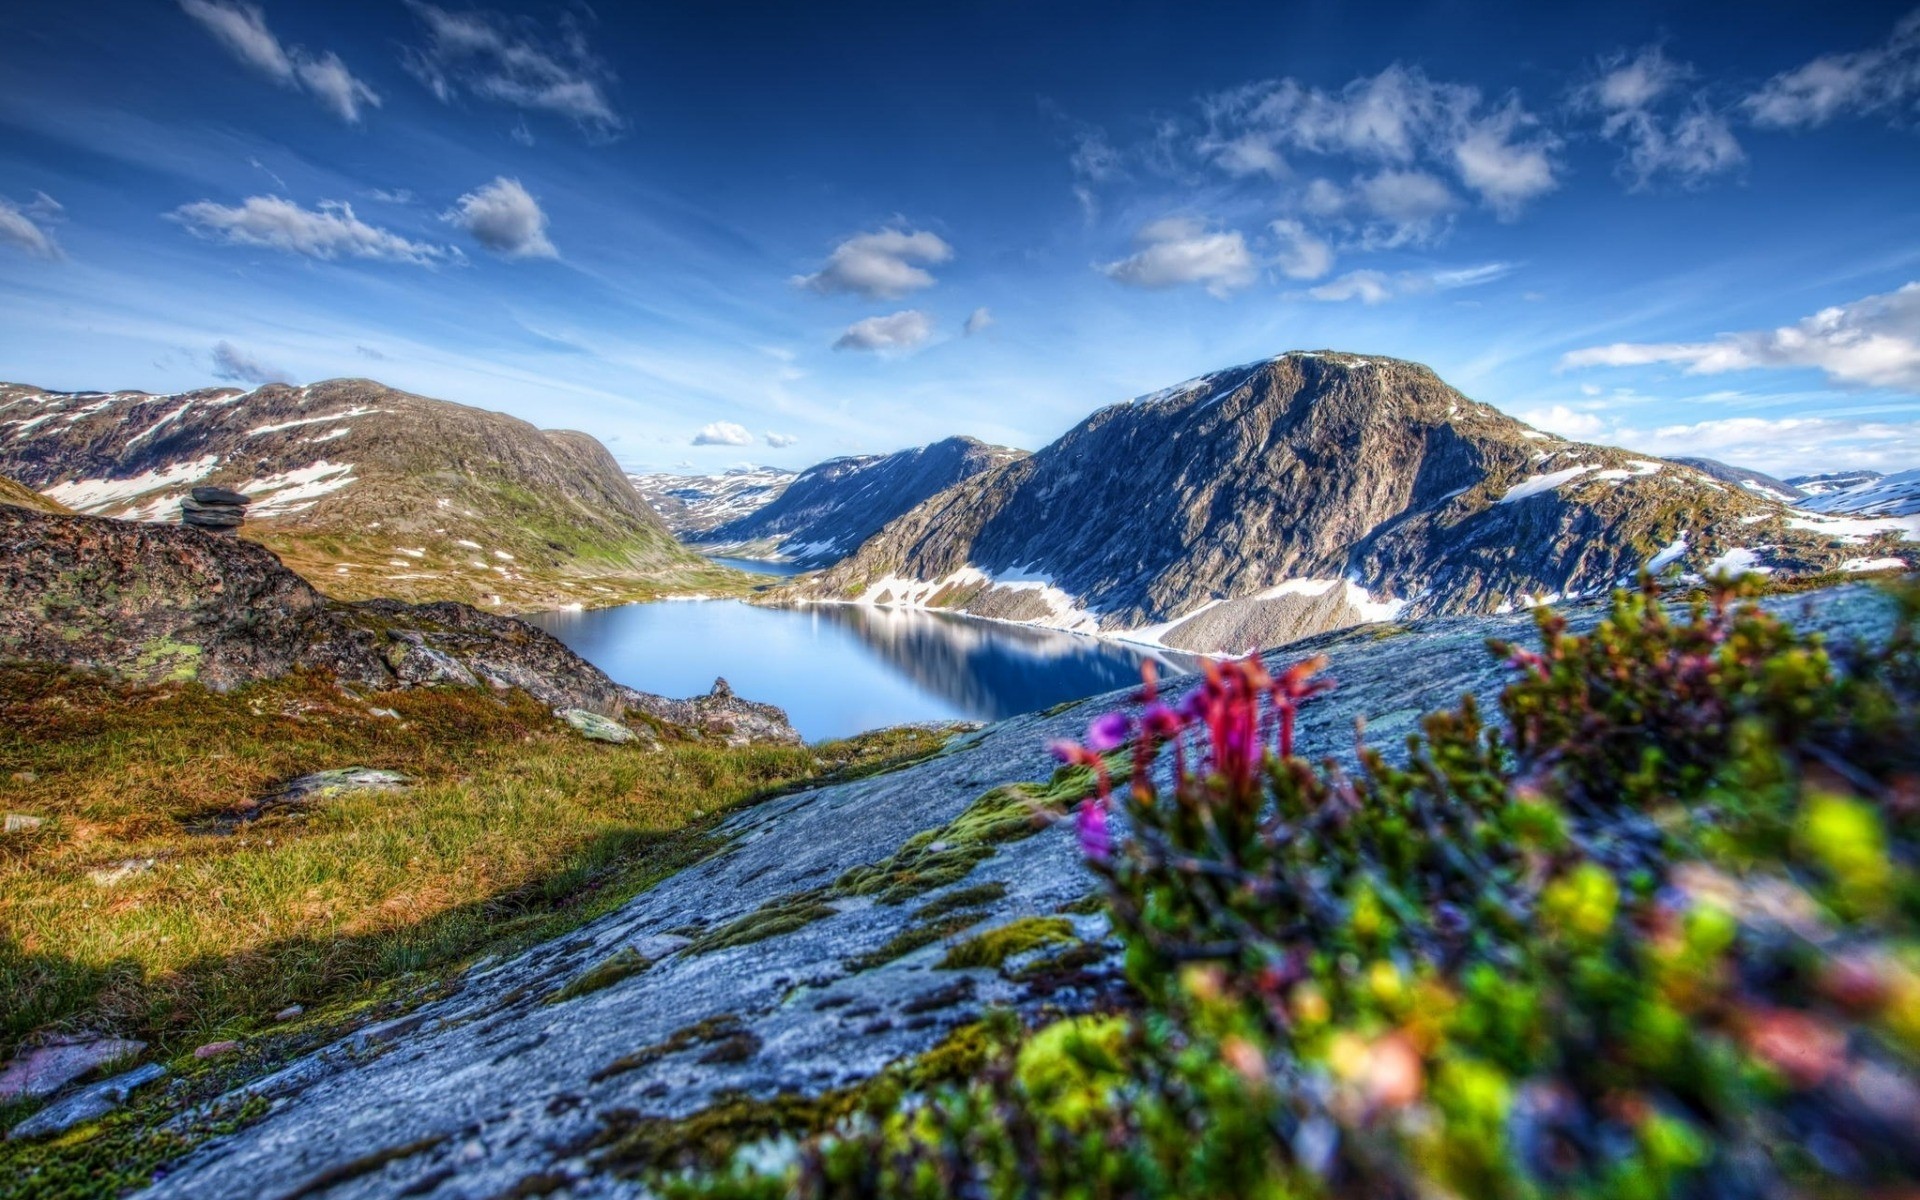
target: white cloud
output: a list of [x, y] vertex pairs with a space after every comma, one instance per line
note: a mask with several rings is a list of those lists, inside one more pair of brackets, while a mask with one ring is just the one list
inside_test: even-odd
[[[1477, 87], [1433, 81], [1418, 69], [1393, 65], [1373, 76], [1356, 78], [1338, 91], [1323, 90], [1291, 78], [1252, 84], [1203, 98], [1200, 103], [1207, 129], [1193, 147], [1199, 158], [1234, 175], [1282, 177], [1287, 169], [1281, 149], [1393, 168], [1402, 173], [1422, 163], [1448, 170], [1503, 219], [1512, 219], [1530, 201], [1558, 186], [1554, 153], [1561, 143], [1512, 95], [1489, 101]], [[1307, 191], [1305, 210], [1325, 216], [1339, 209], [1337, 186], [1318, 180]]]
[[1458, 201], [1440, 179], [1423, 171], [1387, 169], [1355, 182], [1354, 191], [1361, 203], [1382, 225], [1367, 238], [1368, 245], [1384, 248], [1429, 241], [1436, 236], [1441, 220], [1458, 207]]
[[317, 209], [308, 210], [289, 200], [273, 196], [253, 196], [236, 206], [224, 206], [207, 199], [182, 206], [168, 216], [199, 236], [236, 245], [266, 248], [322, 259], [359, 258], [427, 265], [463, 260], [457, 249], [410, 240], [396, 233], [367, 224], [356, 217], [349, 203], [323, 200]]
[[1726, 118], [1711, 106], [1703, 92], [1680, 96], [1684, 84], [1695, 76], [1691, 65], [1674, 62], [1657, 46], [1603, 60], [1599, 76], [1575, 93], [1574, 106], [1602, 114], [1601, 136], [1623, 148], [1619, 172], [1635, 190], [1647, 189], [1664, 176], [1686, 187], [1697, 187], [1745, 162], [1745, 155]]
[[1513, 268], [1511, 263], [1491, 262], [1470, 267], [1423, 271], [1408, 271], [1392, 273], [1369, 269], [1353, 271], [1308, 290], [1305, 297], [1324, 302], [1358, 301], [1367, 305], [1379, 304], [1393, 299], [1472, 287], [1492, 282], [1509, 274]]
[[1663, 363], [1682, 364], [1687, 374], [1715, 374], [1729, 371], [1768, 368], [1808, 368], [1821, 370], [1832, 383], [1849, 386], [1880, 387], [1920, 394], [1920, 281], [1890, 292], [1827, 308], [1794, 324], [1774, 329], [1725, 334], [1707, 342], [1621, 343], [1572, 351], [1561, 358], [1562, 368], [1640, 366]]
[[1920, 9], [1900, 20], [1885, 43], [1859, 52], [1823, 55], [1797, 68], [1775, 76], [1744, 100], [1742, 105], [1757, 125], [1773, 128], [1804, 128], [1821, 126], [1837, 116], [1899, 110], [1911, 98], [1920, 96]]
[[558, 258], [558, 252], [546, 235], [548, 217], [536, 200], [517, 179], [501, 176], [461, 197], [443, 218], [468, 232], [484, 247], [504, 257], [513, 258]]
[[967, 318], [963, 327], [963, 335], [972, 336], [983, 331], [993, 325], [995, 321], [989, 309], [983, 306], [975, 309]]
[[890, 315], [867, 318], [850, 325], [833, 344], [833, 348], [867, 351], [896, 351], [910, 349], [925, 342], [932, 334], [933, 320], [927, 313], [917, 310], [905, 310]]
[[291, 378], [285, 371], [267, 364], [255, 356], [223, 340], [214, 345], [210, 355], [214, 377], [221, 380], [259, 385], [277, 382], [286, 382]]
[[797, 444], [800, 439], [796, 436], [769, 431], [764, 434], [765, 443], [770, 447], [778, 449], [791, 447]]
[[63, 207], [44, 193], [36, 193], [36, 200], [26, 205], [20, 205], [4, 197], [0, 197], [0, 244], [12, 246], [32, 256], [55, 261], [63, 259], [64, 254], [47, 226]]
[[360, 122], [365, 107], [379, 107], [382, 99], [367, 84], [353, 76], [339, 56], [331, 51], [315, 55], [298, 46], [286, 47], [268, 28], [261, 8], [238, 0], [179, 0], [181, 9], [210, 33], [235, 59], [287, 87], [308, 92], [325, 107], [350, 124]]
[[1108, 277], [1127, 285], [1151, 289], [1171, 288], [1189, 284], [1203, 284], [1210, 293], [1223, 298], [1233, 291], [1251, 284], [1257, 276], [1256, 264], [1241, 232], [1214, 230], [1193, 218], [1167, 217], [1147, 224], [1135, 237], [1141, 248], [1129, 257], [1099, 267]]
[[1846, 469], [1906, 470], [1920, 459], [1920, 421], [1883, 421], [1867, 419], [1815, 417], [1766, 418], [1745, 416], [1646, 428], [1611, 424], [1592, 439], [1663, 457], [1686, 456], [1708, 457], [1779, 476]]
[[932, 286], [937, 280], [924, 268], [951, 261], [954, 251], [946, 241], [932, 232], [886, 228], [845, 238], [831, 253], [822, 268], [813, 274], [793, 277], [794, 284], [825, 294], [848, 293], [874, 299], [897, 299], [911, 292]]
[[1593, 413], [1573, 409], [1563, 405], [1553, 405], [1546, 408], [1531, 410], [1518, 414], [1520, 419], [1536, 427], [1564, 436], [1579, 438], [1592, 438], [1602, 435], [1608, 428], [1607, 422]]
[[1309, 280], [1324, 276], [1331, 270], [1335, 256], [1329, 244], [1310, 233], [1300, 221], [1289, 219], [1273, 221], [1269, 228], [1280, 244], [1274, 263], [1284, 275], [1294, 279]]
[[617, 133], [625, 124], [614, 110], [606, 92], [614, 72], [591, 50], [579, 19], [567, 12], [560, 17], [558, 36], [548, 37], [536, 30], [529, 19], [514, 20], [486, 11], [453, 12], [416, 0], [408, 3], [427, 33], [426, 45], [409, 49], [402, 63], [445, 104], [462, 93], [523, 110], [554, 113], [602, 133]]
[[1325, 217], [1336, 215], [1346, 207], [1348, 199], [1343, 189], [1337, 184], [1327, 178], [1315, 178], [1303, 190], [1298, 200], [1302, 210], [1311, 215]]
[[700, 429], [692, 438], [691, 444], [698, 446], [720, 445], [725, 446], [742, 446], [751, 445], [754, 439], [750, 432], [741, 425], [731, 422], [717, 421], [709, 424]]

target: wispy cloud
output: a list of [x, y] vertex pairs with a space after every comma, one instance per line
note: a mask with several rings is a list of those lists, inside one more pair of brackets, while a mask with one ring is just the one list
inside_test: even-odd
[[764, 442], [770, 447], [778, 449], [791, 447], [799, 443], [800, 439], [796, 436], [769, 431], [764, 434]]
[[234, 0], [179, 0], [180, 7], [238, 61], [289, 88], [305, 91], [335, 115], [350, 123], [359, 123], [367, 107], [380, 107], [381, 99], [372, 88], [352, 74], [338, 55], [330, 51], [315, 54], [301, 47], [284, 45], [268, 28], [263, 11], [255, 5]]
[[1844, 386], [1889, 388], [1920, 395], [1920, 282], [1912, 282], [1896, 290], [1828, 308], [1791, 325], [1774, 329], [1724, 334], [1707, 341], [1654, 343], [1618, 343], [1571, 351], [1559, 360], [1562, 368], [1615, 367], [1677, 364], [1689, 374], [1715, 374], [1738, 370], [1798, 368], [1820, 370], [1831, 382]]
[[1513, 263], [1493, 262], [1463, 268], [1417, 271], [1387, 272], [1369, 269], [1352, 271], [1306, 291], [1305, 295], [1311, 299], [1326, 302], [1358, 301], [1367, 305], [1376, 305], [1395, 299], [1477, 286], [1493, 282], [1511, 273]]
[[1199, 220], [1187, 217], [1166, 217], [1147, 224], [1135, 235], [1139, 250], [1126, 258], [1102, 265], [1099, 269], [1114, 281], [1139, 288], [1162, 289], [1197, 284], [1221, 299], [1251, 284], [1257, 276], [1257, 264], [1241, 232], [1213, 228]]
[[35, 199], [28, 204], [20, 205], [5, 197], [0, 197], [0, 245], [10, 246], [34, 257], [52, 261], [62, 260], [65, 256], [49, 227], [63, 207], [44, 193], [36, 193]]
[[745, 427], [735, 423], [721, 421], [711, 423], [700, 429], [691, 440], [691, 444], [697, 446], [744, 446], [751, 445], [755, 439]]
[[264, 248], [326, 260], [357, 258], [427, 266], [464, 261], [458, 249], [410, 239], [360, 220], [345, 201], [322, 201], [317, 209], [306, 209], [290, 200], [274, 196], [253, 196], [231, 207], [207, 199], [182, 206], [167, 216], [198, 236], [227, 244]]
[[407, 50], [402, 64], [440, 100], [449, 103], [462, 94], [524, 110], [557, 114], [603, 134], [618, 133], [624, 126], [607, 93], [615, 73], [590, 47], [581, 20], [569, 12], [560, 15], [557, 34], [548, 34], [529, 18], [516, 19], [483, 10], [455, 12], [415, 0], [408, 3], [425, 30], [425, 44]]
[[1690, 86], [1696, 74], [1692, 65], [1673, 61], [1657, 46], [1648, 46], [1631, 55], [1623, 53], [1601, 60], [1597, 75], [1574, 93], [1573, 105], [1577, 110], [1601, 115], [1601, 136], [1623, 149], [1618, 172], [1633, 190], [1645, 189], [1664, 179], [1694, 188], [1743, 164], [1746, 157], [1725, 115], [1714, 108], [1706, 92]]
[[794, 284], [823, 294], [849, 293], [872, 299], [894, 299], [933, 286], [937, 279], [925, 268], [946, 263], [955, 256], [952, 246], [932, 232], [889, 227], [848, 237], [836, 246], [821, 269], [811, 274], [793, 277]]
[[279, 368], [266, 363], [254, 355], [237, 347], [228, 341], [222, 340], [214, 345], [210, 353], [213, 375], [220, 380], [258, 385], [290, 381], [290, 375]]
[[963, 335], [971, 337], [985, 330], [995, 324], [995, 320], [989, 309], [983, 306], [973, 310], [966, 319], [963, 326]]
[[502, 176], [460, 197], [443, 218], [466, 231], [488, 250], [507, 258], [557, 258], [559, 253], [547, 236], [548, 217], [537, 201], [518, 180]]
[[1789, 129], [1821, 126], [1839, 116], [1900, 111], [1909, 99], [1920, 96], [1920, 9], [1900, 20], [1884, 43], [1861, 51], [1821, 55], [1801, 66], [1775, 76], [1743, 100], [1743, 106], [1755, 123], [1764, 127]]
[[867, 318], [850, 325], [832, 345], [837, 350], [878, 351], [905, 351], [924, 343], [931, 336], [934, 324], [931, 315], [919, 310], [904, 310], [890, 315]]

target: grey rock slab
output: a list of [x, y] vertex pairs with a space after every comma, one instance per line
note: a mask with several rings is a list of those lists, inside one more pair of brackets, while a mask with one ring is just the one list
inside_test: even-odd
[[580, 708], [569, 708], [556, 711], [556, 715], [572, 728], [588, 739], [615, 744], [626, 744], [638, 740], [634, 731], [611, 718]]
[[63, 1040], [24, 1050], [0, 1072], [0, 1103], [9, 1103], [25, 1099], [36, 1099], [51, 1095], [70, 1082], [97, 1068], [141, 1052], [147, 1046], [144, 1042], [124, 1039]]
[[[774, 938], [704, 954], [688, 954], [681, 941], [689, 929], [716, 927], [891, 855], [913, 834], [946, 824], [995, 785], [1050, 777], [1049, 740], [1080, 736], [1089, 718], [1126, 700], [1119, 691], [1061, 713], [1016, 716], [971, 735], [964, 745], [899, 771], [782, 796], [737, 814], [720, 828], [727, 847], [571, 934], [468, 971], [456, 993], [416, 1009], [411, 1029], [366, 1031], [300, 1059], [244, 1090], [276, 1098], [273, 1110], [249, 1126], [186, 1157], [145, 1194], [155, 1200], [246, 1200], [291, 1192], [348, 1164], [381, 1160], [381, 1168], [331, 1186], [329, 1200], [409, 1193], [440, 1198], [494, 1196], [536, 1172], [582, 1176], [572, 1195], [636, 1195], [635, 1185], [592, 1172], [587, 1142], [624, 1112], [671, 1118], [697, 1112], [723, 1093], [817, 1092], [869, 1076], [890, 1062], [920, 1053], [991, 1005], [1075, 1007], [1089, 998], [1062, 991], [1044, 997], [991, 971], [939, 972], [940, 943], [866, 971], [846, 965], [908, 927], [917, 906], [840, 899], [831, 915]], [[1267, 655], [1275, 666], [1325, 652], [1335, 689], [1304, 707], [1298, 734], [1302, 754], [1351, 759], [1356, 719], [1403, 732], [1414, 714], [1451, 705], [1469, 689], [1490, 701], [1512, 673], [1484, 648], [1488, 636], [1531, 641], [1528, 616], [1453, 618], [1328, 634]], [[1028, 915], [1051, 914], [1094, 886], [1065, 823], [1001, 847], [957, 886], [999, 881], [1007, 888], [976, 932]], [[1867, 588], [1849, 588], [1776, 602], [1843, 642], [1885, 637], [1890, 607]], [[701, 1044], [621, 1070], [619, 1061], [699, 1022], [731, 1017], [755, 1040], [740, 1061], [703, 1062]], [[654, 959], [650, 968], [566, 1002], [549, 1002], [570, 980], [629, 946]], [[1105, 916], [1072, 918], [1083, 939], [1107, 938]], [[1592, 606], [1568, 612], [1576, 628], [1591, 625], [1600, 611]], [[1168, 681], [1170, 699], [1195, 685], [1190, 677]]]
[[168, 1069], [158, 1064], [149, 1063], [123, 1074], [86, 1087], [54, 1102], [13, 1127], [8, 1134], [11, 1140], [22, 1140], [45, 1137], [62, 1132], [84, 1122], [104, 1117], [122, 1105], [133, 1091], [166, 1075]]

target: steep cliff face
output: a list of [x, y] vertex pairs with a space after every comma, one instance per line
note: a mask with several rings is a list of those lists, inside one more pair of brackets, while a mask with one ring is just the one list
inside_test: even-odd
[[1827, 522], [1680, 464], [1560, 439], [1466, 398], [1417, 363], [1328, 352], [1296, 352], [1212, 374], [1096, 413], [1045, 449], [951, 487], [893, 522], [845, 561], [784, 591], [788, 599], [844, 599], [946, 608], [978, 615], [1137, 638], [1183, 649], [1237, 652], [1372, 618], [1503, 611], [1542, 597], [1594, 595], [1647, 567], [1701, 573], [1738, 567], [1800, 572], [1885, 560], [1911, 531], [1904, 522]]
[[324, 597], [262, 546], [245, 540], [166, 524], [43, 514], [0, 504], [0, 659], [60, 664], [144, 683], [195, 681], [218, 690], [299, 670], [320, 670], [349, 685], [375, 690], [435, 685], [521, 689], [557, 710], [579, 709], [617, 718], [632, 711], [730, 739], [798, 741], [780, 711], [720, 693], [687, 701], [654, 696], [618, 685], [546, 633], [518, 620], [452, 602], [411, 605], [390, 599], [348, 604]]
[[967, 437], [954, 437], [925, 446], [886, 455], [839, 458], [816, 465], [794, 477], [774, 499], [746, 515], [716, 525], [691, 538], [709, 549], [766, 557], [779, 557], [810, 566], [824, 565], [848, 555], [887, 524], [947, 487], [1024, 458], [1025, 451], [989, 445]]
[[168, 396], [139, 393], [53, 393], [18, 385], [0, 385], [0, 471], [83, 513], [165, 522], [177, 520], [181, 499], [195, 485], [218, 485], [254, 498], [242, 536], [267, 544], [297, 570], [340, 598], [458, 599], [510, 611], [599, 603], [705, 582], [712, 569], [677, 544], [600, 443], [584, 433], [540, 430], [513, 417], [399, 391], [368, 380], [342, 378], [302, 387], [270, 385], [253, 390], [213, 389]]

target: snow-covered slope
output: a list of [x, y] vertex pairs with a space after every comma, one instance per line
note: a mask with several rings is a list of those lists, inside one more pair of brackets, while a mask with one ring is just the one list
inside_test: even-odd
[[1785, 481], [1810, 497], [1850, 488], [1883, 478], [1883, 472], [1862, 469], [1858, 470], [1793, 476]]

